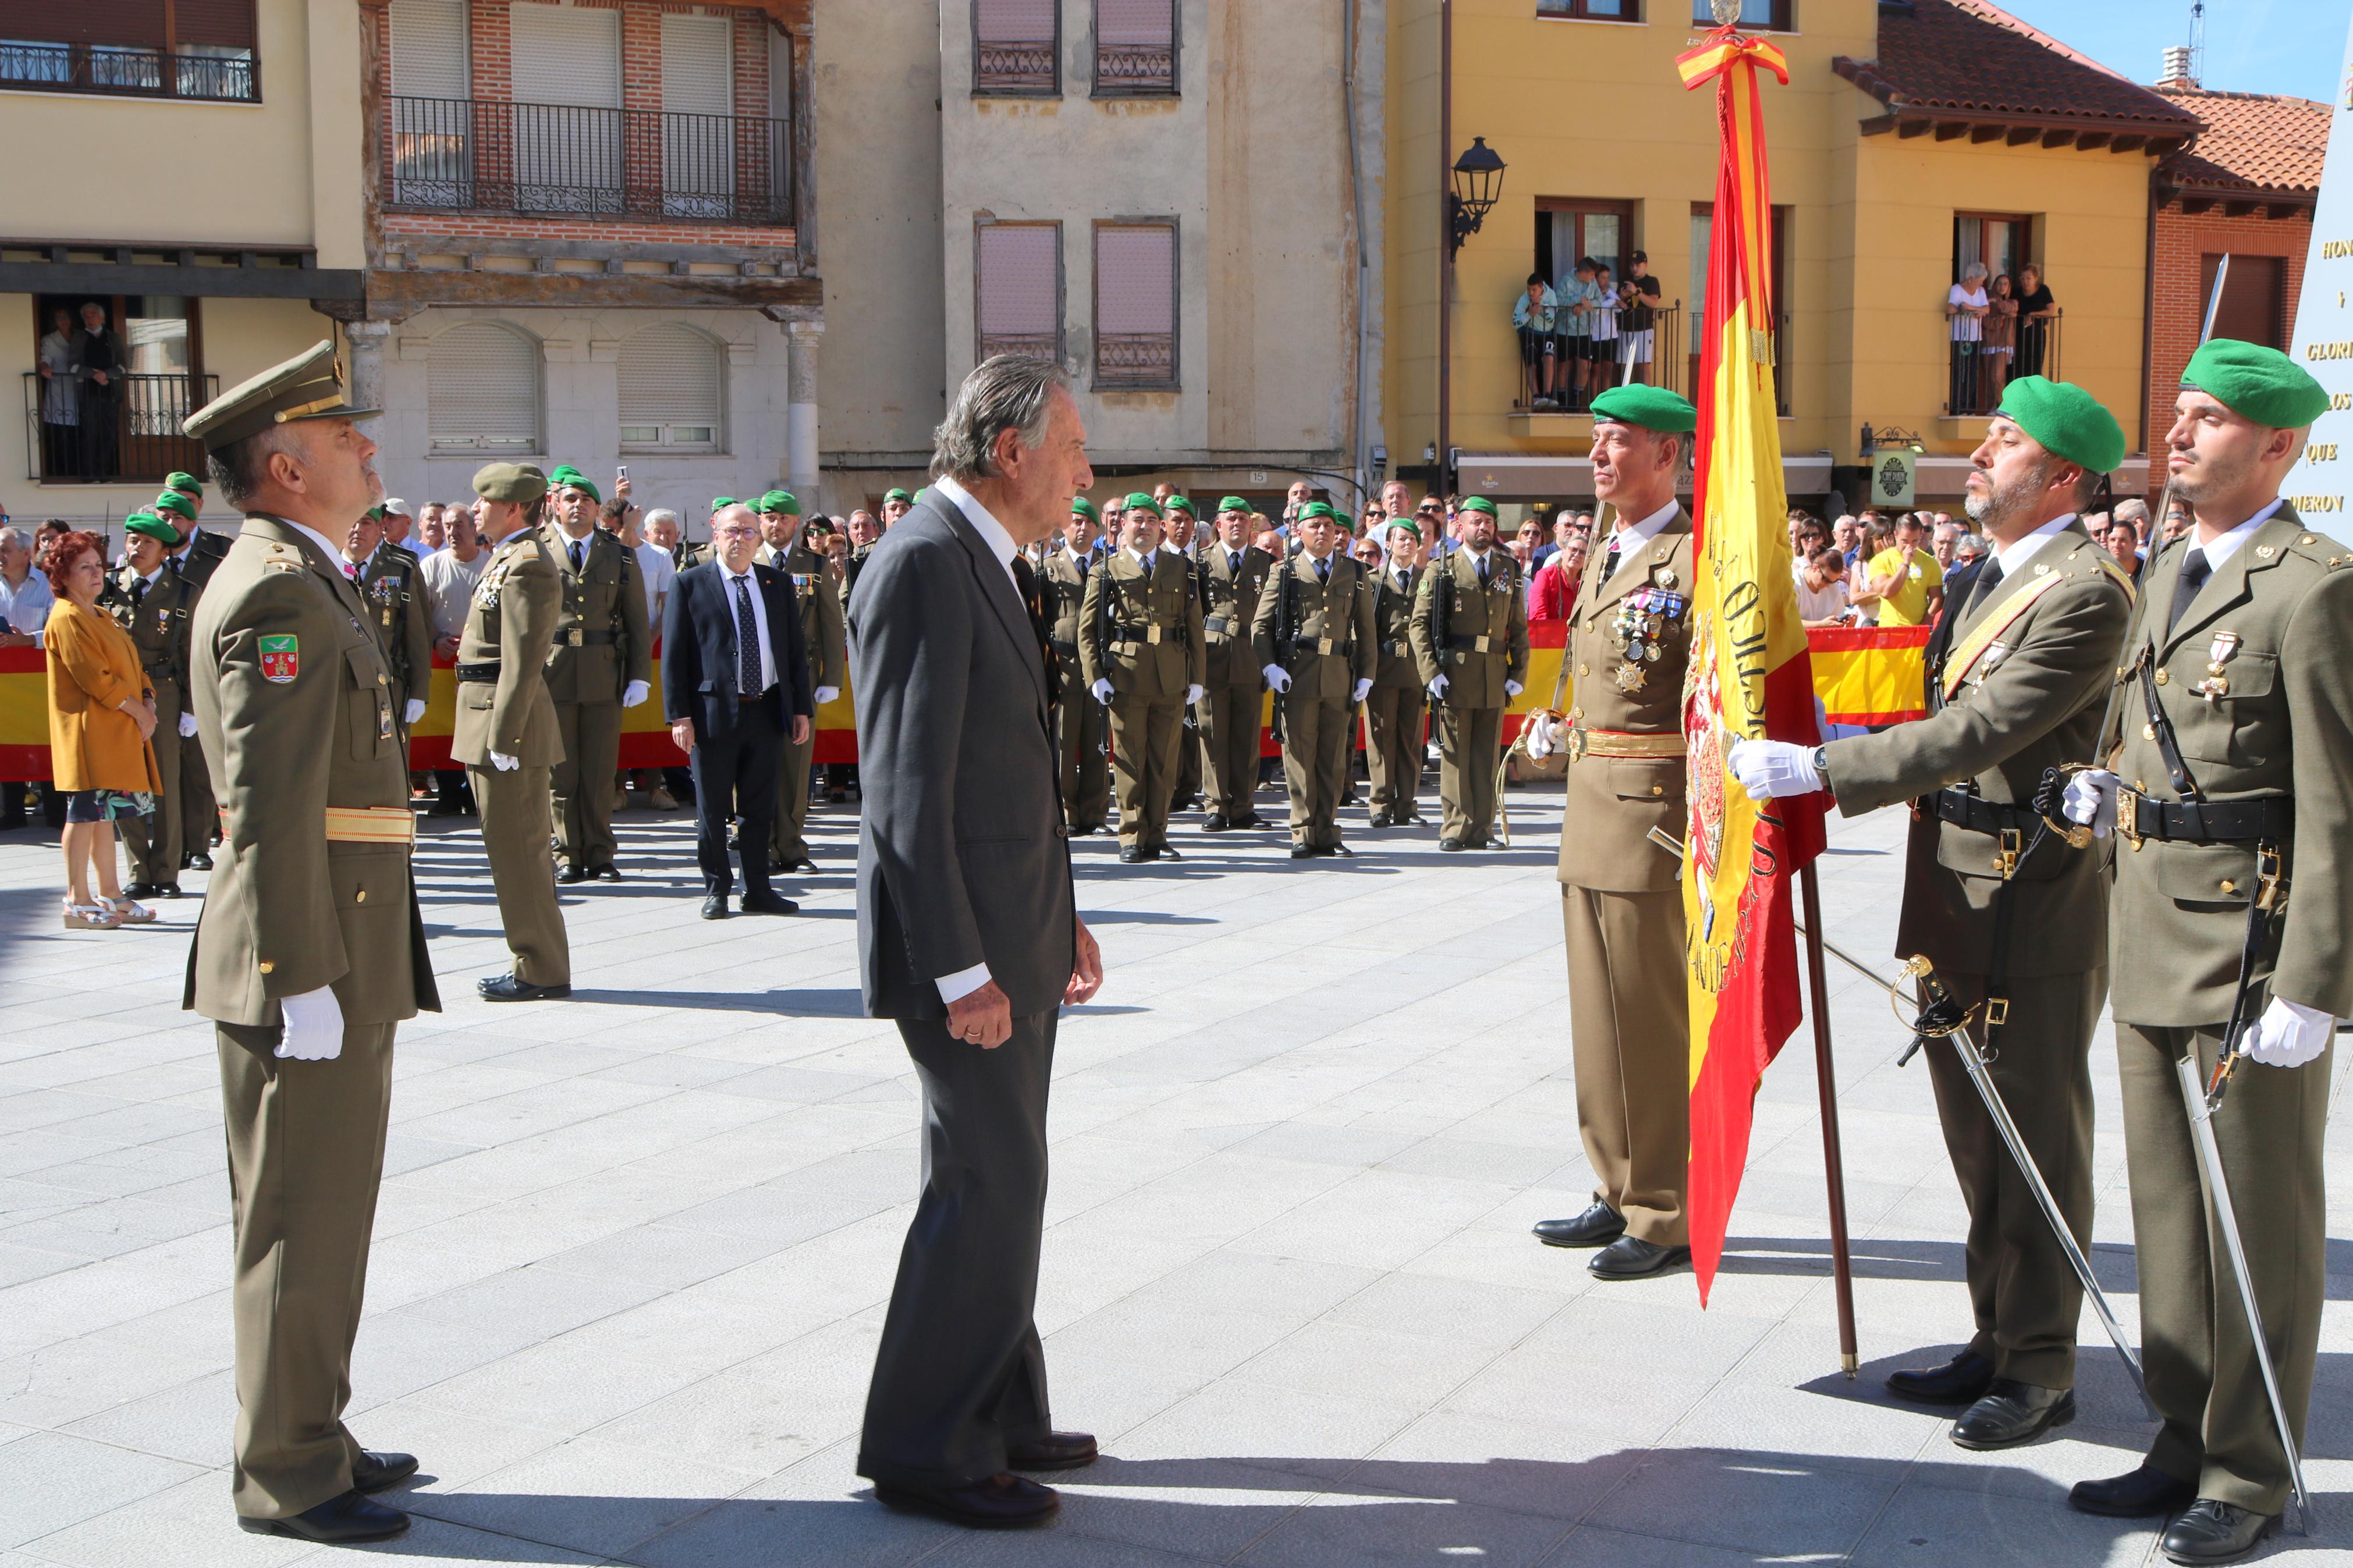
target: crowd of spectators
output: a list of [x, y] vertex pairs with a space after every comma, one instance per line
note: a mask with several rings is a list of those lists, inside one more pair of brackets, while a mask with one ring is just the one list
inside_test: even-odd
[[1610, 385], [1651, 380], [1657, 354], [1657, 318], [1663, 306], [1660, 281], [1650, 274], [1646, 253], [1636, 249], [1629, 258], [1627, 277], [1618, 279], [1609, 263], [1584, 256], [1556, 283], [1533, 271], [1513, 307], [1512, 322], [1519, 342], [1523, 377], [1522, 405], [1534, 410], [1578, 412], [1589, 407], [1592, 397]]

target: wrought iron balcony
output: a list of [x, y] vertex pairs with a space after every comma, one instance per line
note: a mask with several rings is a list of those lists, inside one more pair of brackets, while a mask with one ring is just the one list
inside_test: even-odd
[[1098, 333], [1094, 381], [1097, 389], [1170, 389], [1177, 384], [1175, 334], [1171, 333]]
[[[1953, 416], [1987, 416], [1998, 409], [2006, 383], [2022, 375], [2036, 374], [2061, 380], [2061, 354], [2063, 311], [2055, 311], [2047, 321], [2010, 317], [2005, 331], [2000, 325], [1988, 331], [1990, 315], [1978, 324], [1978, 337], [1950, 342], [1947, 414]], [[2008, 338], [2008, 343], [1986, 340]]]
[[1094, 95], [1098, 97], [1135, 97], [1171, 96], [1176, 92], [1176, 49], [1174, 43], [1115, 44], [1099, 42], [1096, 48]]
[[393, 210], [493, 212], [527, 216], [619, 216], [658, 220], [787, 226], [793, 222], [791, 127], [786, 120], [462, 100], [392, 97], [385, 205]]
[[112, 392], [60, 377], [47, 378], [31, 371], [24, 374], [29, 479], [52, 483], [81, 481], [160, 483], [165, 474], [177, 470], [202, 471], [203, 448], [181, 434], [183, 420], [219, 395], [217, 375], [128, 374], [113, 378]]
[[976, 45], [974, 93], [977, 96], [1056, 96], [1059, 92], [1056, 40], [979, 41]]
[[0, 89], [104, 95], [143, 95], [215, 101], [254, 101], [259, 98], [256, 65], [250, 51], [173, 52], [151, 47], [0, 40]]
[[980, 358], [984, 361], [1000, 354], [1018, 354], [1050, 360], [1060, 358], [1060, 342], [1058, 335], [1053, 332], [1025, 334], [983, 332], [979, 342]]

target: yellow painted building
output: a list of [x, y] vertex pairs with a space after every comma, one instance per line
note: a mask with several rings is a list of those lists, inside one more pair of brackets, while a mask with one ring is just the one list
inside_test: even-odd
[[[1862, 426], [1919, 437], [1918, 500], [1952, 508], [2000, 383], [1980, 342], [1957, 355], [1946, 303], [1968, 261], [1984, 258], [1996, 272], [2039, 265], [2061, 314], [2043, 332], [2043, 370], [2086, 384], [2130, 430], [2142, 429], [2150, 168], [2198, 131], [2195, 116], [1978, 0], [1746, 0], [1742, 21], [1786, 51], [1792, 79], [1764, 93], [1778, 235], [1784, 447], [1792, 498], [1820, 498], [1836, 482], [1860, 493]], [[1532, 270], [1562, 286], [1580, 256], [1613, 260], [1620, 280], [1639, 248], [1662, 289], [1651, 378], [1691, 391], [1692, 314], [1702, 294], [1718, 142], [1713, 90], [1683, 90], [1673, 60], [1707, 28], [1705, 0], [1453, 0], [1451, 135], [1440, 142], [1440, 0], [1390, 0], [1388, 109], [1387, 436], [1406, 476], [1434, 483], [1439, 417], [1438, 312], [1446, 167], [1479, 136], [1506, 162], [1500, 199], [1455, 258], [1450, 444], [1460, 455], [1457, 488], [1528, 502], [1590, 496], [1588, 416], [1533, 406], [1512, 311]], [[2118, 488], [2142, 489], [2147, 458], [2136, 454]]]

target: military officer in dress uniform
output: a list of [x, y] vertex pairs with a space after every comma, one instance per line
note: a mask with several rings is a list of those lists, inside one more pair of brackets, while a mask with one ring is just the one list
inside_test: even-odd
[[417, 1471], [412, 1456], [365, 1451], [343, 1423], [384, 1160], [396, 1023], [439, 1005], [410, 870], [414, 827], [388, 675], [356, 588], [338, 572], [335, 540], [381, 493], [370, 443], [353, 422], [375, 413], [345, 403], [331, 342], [325, 342], [225, 393], [185, 422], [244, 527], [215, 570], [191, 619], [189, 687], [201, 742], [218, 787], [224, 843], [189, 952], [185, 1005], [216, 1022], [235, 1226], [233, 1300], [237, 1410], [231, 1499], [243, 1529], [329, 1544], [383, 1539], [405, 1531], [408, 1516], [371, 1499]]
[[403, 751], [406, 755], [407, 732], [425, 711], [430, 684], [432, 630], [424, 592], [417, 577], [418, 558], [384, 535], [382, 509], [371, 509], [374, 537], [358, 556], [355, 580], [371, 610], [371, 619], [392, 671], [396, 701], [402, 713]]
[[1565, 745], [1568, 759], [1559, 865], [1580, 1135], [1598, 1180], [1592, 1205], [1576, 1217], [1539, 1222], [1535, 1234], [1548, 1246], [1600, 1248], [1588, 1268], [1598, 1279], [1638, 1279], [1687, 1261], [1688, 1040], [1684, 919], [1677, 858], [1647, 839], [1651, 828], [1685, 833], [1685, 747], [1681, 715], [1693, 572], [1691, 516], [1675, 501], [1675, 481], [1687, 460], [1697, 412], [1687, 400], [1667, 389], [1631, 384], [1596, 396], [1592, 453], [1597, 496], [1616, 510], [1616, 527], [1589, 552], [1568, 624], [1562, 684], [1574, 678], [1574, 707], [1531, 716], [1530, 755], [1540, 758]]
[[[228, 552], [228, 540], [216, 531], [203, 531], [196, 524], [202, 508], [201, 485], [191, 476], [178, 471], [167, 476], [165, 488], [150, 508], [161, 516], [180, 518], [181, 542], [173, 549], [167, 563], [174, 575], [187, 583], [193, 594], [188, 607], [191, 616], [208, 580]], [[206, 760], [200, 748], [187, 747], [181, 753], [182, 868], [210, 871], [214, 864], [208, 852], [220, 828]]]
[[178, 898], [182, 852], [181, 780], [183, 757], [197, 749], [186, 743], [195, 733], [195, 720], [188, 700], [189, 618], [195, 590], [167, 569], [166, 553], [182, 540], [176, 517], [150, 510], [132, 512], [125, 525], [125, 562], [103, 591], [99, 601], [132, 636], [154, 700], [156, 722], [151, 741], [160, 788], [151, 816], [125, 816], [118, 824], [132, 874], [124, 894], [131, 899]]
[[1178, 857], [1166, 842], [1166, 824], [1176, 783], [1183, 709], [1201, 697], [1206, 667], [1201, 609], [1192, 570], [1184, 559], [1163, 546], [1161, 507], [1149, 493], [1128, 495], [1120, 511], [1122, 549], [1089, 574], [1079, 630], [1083, 679], [1093, 699], [1109, 709], [1120, 813], [1121, 861], [1130, 863]]
[[[1915, 801], [1895, 952], [1926, 957], [1973, 1023], [1993, 1080], [2080, 1246], [2090, 1247], [2093, 1216], [2091, 1040], [2108, 992], [2106, 857], [2052, 831], [2033, 804], [2046, 773], [2091, 756], [2133, 603], [2129, 580], [2077, 515], [2127, 450], [2118, 422], [2082, 388], [2031, 375], [2010, 381], [1967, 483], [1968, 516], [1994, 546], [1966, 602], [1947, 606], [1955, 626], [1942, 668], [1929, 670], [1929, 719], [1811, 748], [1777, 741], [1741, 741], [1729, 752], [1730, 769], [1758, 800], [1827, 790], [1848, 816]], [[1977, 1331], [1947, 1365], [1894, 1373], [1886, 1385], [1900, 1399], [1966, 1407], [1949, 1436], [1971, 1450], [2015, 1447], [2071, 1420], [2081, 1287], [2035, 1196], [1956, 1053], [1940, 1045], [1927, 1058], [1940, 1122], [1971, 1219], [1965, 1261]]]
[[1501, 722], [1511, 700], [1522, 691], [1529, 656], [1525, 598], [1516, 560], [1496, 547], [1496, 510], [1491, 500], [1473, 495], [1460, 507], [1461, 546], [1430, 566], [1422, 580], [1410, 623], [1419, 677], [1437, 708], [1440, 740], [1441, 851], [1482, 847], [1489, 844], [1497, 811], [1496, 775], [1501, 762]]
[[[800, 503], [790, 491], [767, 491], [755, 504], [766, 542], [755, 558], [790, 577], [814, 686], [813, 698], [820, 708], [838, 699], [847, 670], [846, 625], [839, 569], [804, 531]], [[776, 869], [786, 874], [803, 868], [815, 872], [806, 837], [816, 730], [813, 722], [807, 740], [797, 744], [786, 739], [778, 772], [777, 796], [770, 852]], [[807, 520], [812, 532], [823, 519]]]
[[1309, 501], [1293, 519], [1303, 548], [1278, 568], [1258, 600], [1251, 641], [1264, 679], [1284, 707], [1283, 760], [1293, 858], [1346, 854], [1335, 818], [1345, 785], [1355, 707], [1371, 688], [1375, 666], [1373, 608], [1362, 565], [1336, 548], [1344, 530], [1327, 502]]
[[1088, 579], [1103, 561], [1098, 509], [1089, 498], [1074, 496], [1061, 546], [1048, 555], [1042, 574], [1050, 619], [1050, 638], [1058, 675], [1054, 710], [1061, 799], [1071, 835], [1085, 836], [1101, 830], [1109, 797], [1106, 710], [1085, 690], [1081, 657], [1081, 628]]
[[[1200, 596], [1198, 522], [1194, 500], [1172, 488], [1169, 494], [1160, 498], [1164, 519], [1164, 548], [1173, 552], [1196, 574], [1196, 596]], [[1199, 704], [1188, 702], [1185, 710], [1179, 752], [1176, 788], [1171, 805], [1172, 812], [1188, 810], [1201, 802], [1205, 759], [1200, 745]]]
[[1424, 571], [1419, 566], [1420, 530], [1409, 515], [1392, 517], [1384, 527], [1387, 561], [1373, 575], [1371, 593], [1376, 653], [1374, 684], [1365, 700], [1371, 768], [1371, 826], [1421, 824], [1417, 804], [1422, 756], [1425, 690], [1412, 641], [1412, 621]]
[[612, 819], [623, 710], [644, 703], [650, 690], [651, 639], [647, 604], [634, 552], [596, 524], [601, 499], [594, 484], [575, 469], [561, 467], [550, 479], [555, 514], [542, 529], [550, 557], [557, 566], [562, 592], [553, 646], [546, 658], [545, 684], [555, 709], [564, 757], [552, 770], [553, 816], [563, 884], [594, 879], [619, 881]]
[[2211, 1121], [2282, 1395], [2301, 1445], [2328, 1273], [2322, 1163], [2337, 1020], [2353, 1010], [2353, 549], [2308, 527], [2280, 493], [2330, 395], [2293, 360], [2267, 347], [2214, 339], [2186, 367], [2168, 442], [2173, 496], [2189, 504], [2194, 528], [2151, 559], [2118, 666], [2117, 726], [2102, 742], [2109, 767], [2076, 777], [2067, 815], [2117, 836], [2111, 959], [2147, 1391], [2164, 1423], [2143, 1465], [2126, 1476], [2076, 1485], [2070, 1500], [2079, 1510], [2119, 1516], [2179, 1514], [2160, 1542], [2174, 1563], [2215, 1563], [2243, 1556], [2276, 1526], [2290, 1492], [2289, 1470], [2195, 1152], [2176, 1061], [2193, 1053], [2200, 1084], [2210, 1083], [2226, 1042], [2242, 1052]]
[[544, 674], [563, 609], [564, 584], [540, 523], [548, 481], [536, 467], [500, 463], [487, 466], [474, 475], [476, 530], [491, 553], [474, 589], [456, 658], [457, 697], [451, 757], [468, 769], [505, 937], [515, 960], [511, 973], [477, 982], [488, 1000], [502, 1002], [565, 997], [571, 993], [568, 938], [555, 891], [550, 773], [565, 757], [564, 740]]
[[1196, 705], [1208, 795], [1207, 833], [1264, 826], [1252, 804], [1260, 768], [1262, 664], [1253, 646], [1259, 598], [1274, 566], [1273, 557], [1252, 543], [1250, 507], [1242, 498], [1228, 496], [1219, 500], [1215, 537], [1204, 542], [1196, 569], [1203, 614], [1207, 676], [1203, 699]]

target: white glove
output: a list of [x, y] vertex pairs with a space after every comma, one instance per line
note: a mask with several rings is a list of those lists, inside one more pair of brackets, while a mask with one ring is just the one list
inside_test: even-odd
[[1292, 684], [1292, 679], [1287, 671], [1280, 665], [1271, 664], [1262, 668], [1261, 674], [1270, 689], [1279, 695], [1287, 693]]
[[622, 705], [625, 709], [638, 706], [647, 700], [649, 693], [649, 682], [642, 680], [632, 680], [626, 686], [622, 699]]
[[1198, 684], [1188, 684], [1185, 695], [1185, 701], [1187, 706], [1195, 705], [1202, 699], [1205, 688]]
[[1107, 706], [1112, 702], [1114, 694], [1112, 683], [1106, 679], [1100, 679], [1089, 689], [1092, 694], [1099, 703]]
[[2065, 787], [2062, 811], [2069, 821], [2092, 827], [2094, 837], [2108, 837], [2116, 822], [2118, 775], [2107, 770], [2091, 769], [2074, 774]]
[[194, 737], [197, 731], [197, 721], [194, 713], [183, 712], [177, 719], [177, 732], [180, 738], [186, 739]]
[[278, 1058], [311, 1061], [334, 1060], [340, 1054], [344, 1023], [339, 1003], [329, 986], [280, 999], [283, 1027], [275, 1053]]
[[1368, 679], [1359, 679], [1355, 682], [1350, 700], [1352, 703], [1362, 702], [1372, 687], [1373, 681]]
[[1506, 679], [1504, 683], [1504, 689], [1508, 698], [1515, 698], [1523, 692], [1524, 687], [1520, 682]]
[[828, 686], [818, 686], [813, 692], [815, 702], [819, 706], [829, 704], [836, 700], [839, 694], [839, 688]]
[[2335, 1033], [2336, 1018], [2310, 1007], [2275, 995], [2263, 1016], [2242, 1037], [2247, 1058], [2262, 1065], [2295, 1068], [2318, 1058], [2327, 1047]]
[[406, 700], [406, 709], [405, 724], [413, 728], [427, 710], [427, 701], [423, 699], [413, 698]]
[[1526, 752], [1532, 760], [1541, 762], [1557, 748], [1558, 728], [1550, 716], [1540, 713], [1530, 717], [1524, 730], [1526, 740]]
[[1432, 699], [1443, 699], [1449, 685], [1449, 678], [1442, 673], [1433, 678], [1428, 684], [1427, 689]]
[[519, 758], [492, 751], [488, 753], [491, 762], [498, 771], [513, 771], [519, 767]]
[[1812, 748], [1770, 740], [1736, 742], [1727, 759], [1730, 770], [1753, 800], [1758, 801], [1815, 792], [1822, 788], [1822, 779], [1812, 760]]

